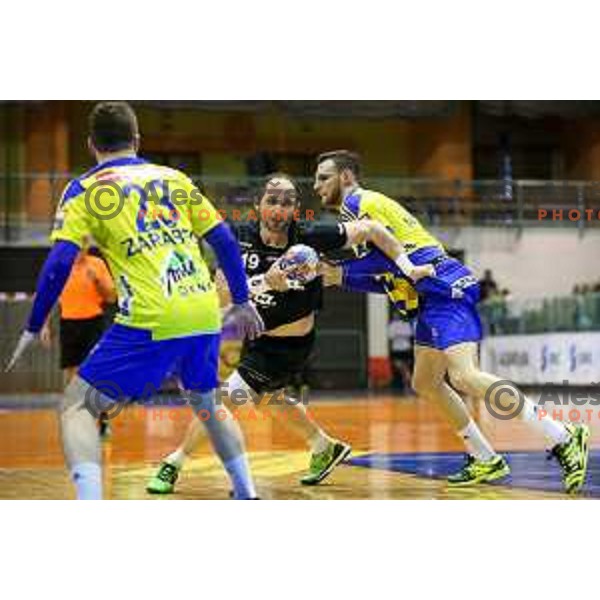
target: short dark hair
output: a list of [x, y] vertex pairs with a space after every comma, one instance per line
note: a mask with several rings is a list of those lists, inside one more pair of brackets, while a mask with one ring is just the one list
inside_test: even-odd
[[122, 150], [132, 146], [138, 134], [138, 126], [136, 114], [127, 102], [119, 101], [107, 101], [96, 104], [89, 116], [89, 124], [90, 136], [93, 146], [99, 151], [108, 152]]
[[330, 151], [320, 154], [317, 158], [317, 165], [327, 160], [332, 160], [334, 163], [338, 171], [348, 169], [358, 178], [360, 175], [360, 156], [356, 153], [346, 150], [333, 150], [335, 151]]

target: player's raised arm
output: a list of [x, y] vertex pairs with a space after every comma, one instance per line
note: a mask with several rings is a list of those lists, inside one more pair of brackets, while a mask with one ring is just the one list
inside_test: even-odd
[[433, 265], [414, 265], [410, 259], [403, 244], [382, 224], [377, 221], [366, 219], [347, 223], [344, 224], [347, 236], [347, 245], [349, 247], [369, 242], [378, 248], [396, 264], [403, 274], [415, 282], [424, 277], [435, 276], [435, 270]]
[[303, 229], [303, 242], [321, 252], [327, 252], [343, 248], [351, 247], [370, 242], [395, 263], [402, 272], [414, 282], [424, 277], [436, 275], [432, 265], [417, 266], [412, 263], [403, 244], [380, 222], [370, 219], [361, 219], [356, 221], [335, 224], [327, 223], [314, 223]]
[[322, 278], [324, 287], [341, 287], [348, 291], [365, 292], [385, 294], [386, 290], [379, 276], [375, 275], [370, 275], [363, 272], [357, 272], [351, 267], [358, 262], [350, 260], [338, 265], [332, 264], [325, 261], [320, 262], [318, 268], [318, 273]]

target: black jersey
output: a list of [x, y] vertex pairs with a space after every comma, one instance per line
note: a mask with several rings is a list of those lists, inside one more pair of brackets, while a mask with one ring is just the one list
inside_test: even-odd
[[[280, 248], [265, 245], [262, 240], [257, 222], [231, 224], [240, 246], [247, 276], [250, 277], [266, 273], [277, 259], [281, 256], [293, 245], [303, 244], [311, 247], [320, 254], [341, 249], [346, 243], [347, 237], [345, 227], [339, 223], [299, 222], [292, 222], [288, 234], [288, 243], [286, 247]], [[318, 277], [304, 286], [304, 290], [291, 290], [283, 292], [269, 291], [255, 296], [253, 300], [265, 324], [266, 331], [298, 320], [321, 308], [322, 302], [322, 278]]]

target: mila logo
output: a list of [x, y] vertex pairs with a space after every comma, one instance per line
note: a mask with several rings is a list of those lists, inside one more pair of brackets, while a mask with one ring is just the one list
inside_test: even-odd
[[197, 270], [193, 261], [189, 256], [177, 251], [173, 251], [168, 260], [161, 276], [161, 280], [166, 296], [169, 297], [172, 295], [174, 286], [183, 280], [196, 274]]

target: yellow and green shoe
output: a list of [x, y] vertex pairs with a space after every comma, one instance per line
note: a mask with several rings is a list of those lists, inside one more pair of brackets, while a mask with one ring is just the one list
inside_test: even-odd
[[174, 487], [179, 475], [180, 467], [167, 462], [163, 461], [157, 471], [148, 482], [146, 488], [147, 492], [154, 494], [170, 494], [174, 492]]
[[486, 461], [478, 459], [468, 454], [466, 463], [459, 472], [449, 476], [447, 480], [450, 485], [457, 486], [466, 486], [481, 483], [488, 483], [506, 477], [510, 472], [510, 468], [504, 457], [500, 455], [496, 455], [491, 459]]
[[313, 453], [311, 456], [308, 474], [301, 478], [300, 482], [304, 485], [316, 485], [323, 481], [334, 469], [338, 465], [350, 455], [352, 449], [349, 445], [337, 440], [334, 440], [328, 444], [325, 450], [319, 453]]
[[583, 424], [576, 425], [572, 424], [564, 424], [570, 435], [569, 439], [566, 443], [556, 445], [551, 449], [549, 458], [555, 457], [559, 463], [563, 471], [563, 484], [567, 493], [572, 494], [579, 492], [585, 483], [589, 454], [589, 443], [590, 431], [588, 426]]

